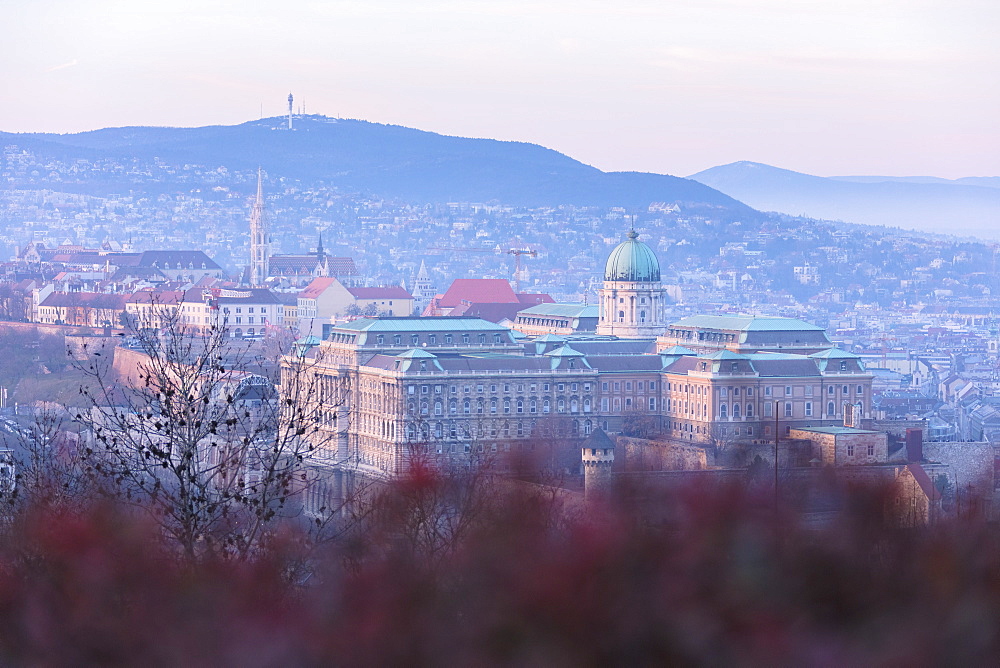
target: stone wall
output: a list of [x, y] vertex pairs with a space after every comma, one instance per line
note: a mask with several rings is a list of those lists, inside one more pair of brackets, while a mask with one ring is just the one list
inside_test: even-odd
[[995, 445], [987, 442], [927, 442], [923, 443], [924, 457], [928, 462], [940, 463], [949, 466], [952, 482], [957, 489], [974, 491], [979, 494], [992, 494], [995, 485], [994, 472], [994, 463], [1000, 453]]
[[679, 471], [702, 470], [708, 467], [708, 456], [705, 447], [673, 441], [660, 441], [620, 436], [616, 436], [616, 458], [620, 463], [615, 469], [625, 471]]

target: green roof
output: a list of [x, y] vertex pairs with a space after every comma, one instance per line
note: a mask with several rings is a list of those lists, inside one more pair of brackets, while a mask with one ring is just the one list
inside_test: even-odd
[[464, 331], [509, 331], [508, 329], [497, 324], [478, 318], [426, 317], [383, 317], [379, 318], [363, 318], [333, 327], [333, 331], [344, 330], [355, 332], [441, 332], [460, 333]]
[[795, 359], [809, 359], [810, 356], [806, 355], [790, 353], [778, 353], [765, 351], [763, 352], [744, 354], [744, 358], [756, 361], [784, 360]]
[[633, 230], [626, 234], [628, 238], [617, 246], [611, 253], [608, 258], [605, 269], [605, 281], [656, 282], [660, 281], [660, 267], [655, 255], [650, 247], [642, 242], [638, 241], [638, 234]]
[[676, 322], [670, 326], [725, 330], [752, 331], [825, 331], [822, 327], [794, 318], [744, 315], [731, 316], [713, 315], [693, 315]]
[[564, 345], [547, 353], [544, 355], [555, 357], [584, 357], [584, 354], [574, 349], [569, 345]]
[[544, 303], [519, 311], [517, 315], [540, 316], [548, 316], [578, 318], [599, 318], [599, 307], [596, 305], [574, 304], [568, 303]]
[[397, 357], [404, 358], [436, 358], [436, 355], [421, 349], [410, 349], [406, 351], [395, 356]]
[[679, 356], [696, 355], [697, 353], [683, 346], [676, 345], [669, 348], [665, 349], [658, 354], [663, 355], [670, 355]]
[[717, 352], [705, 355], [700, 355], [699, 359], [720, 360], [743, 360], [747, 359], [747, 356], [740, 354], [734, 353], [728, 350], [722, 350]]
[[836, 348], [832, 348], [808, 355], [814, 358], [821, 358], [850, 359], [859, 359], [858, 355]]

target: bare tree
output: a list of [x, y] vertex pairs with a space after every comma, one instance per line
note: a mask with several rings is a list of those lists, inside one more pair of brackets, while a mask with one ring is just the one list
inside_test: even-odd
[[283, 365], [280, 398], [273, 379], [244, 369], [278, 368], [254, 357], [251, 344], [229, 338], [225, 322], [189, 331], [177, 309], [164, 308], [155, 313], [156, 327], [138, 327], [117, 355], [117, 368], [88, 362], [82, 365], [92, 382], [82, 388], [91, 407], [75, 416], [89, 430], [89, 440], [82, 452], [86, 464], [112, 482], [115, 495], [149, 512], [188, 560], [210, 555], [241, 559], [254, 555], [268, 540], [276, 524], [301, 513], [300, 498], [310, 481], [306, 471], [323, 446], [318, 428], [317, 402], [304, 400], [314, 392], [304, 358]]
[[88, 472], [78, 456], [79, 434], [74, 430], [75, 424], [63, 407], [52, 404], [37, 407], [31, 420], [23, 422], [10, 418], [3, 418], [0, 458], [0, 511], [5, 519], [15, 518], [25, 509], [40, 510], [58, 515], [75, 512], [98, 495], [98, 480]]

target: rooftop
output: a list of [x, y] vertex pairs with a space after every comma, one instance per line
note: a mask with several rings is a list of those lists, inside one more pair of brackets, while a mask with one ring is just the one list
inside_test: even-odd
[[695, 315], [684, 318], [672, 324], [671, 327], [679, 327], [705, 329], [748, 331], [824, 331], [822, 327], [794, 318], [744, 315], [731, 316], [715, 315]]
[[335, 326], [334, 330], [345, 330], [359, 332], [438, 332], [461, 333], [465, 331], [486, 331], [495, 332], [499, 331], [508, 332], [509, 330], [496, 324], [477, 318], [423, 317], [382, 317], [378, 318], [361, 318], [348, 323]]
[[793, 427], [793, 430], [836, 435], [850, 435], [873, 434], [878, 434], [883, 432], [840, 426], [832, 426], [822, 427]]

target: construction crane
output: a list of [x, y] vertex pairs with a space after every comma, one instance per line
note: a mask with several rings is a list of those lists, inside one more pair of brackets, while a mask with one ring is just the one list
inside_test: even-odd
[[437, 250], [474, 253], [492, 253], [497, 254], [502, 253], [515, 256], [514, 289], [515, 293], [520, 293], [520, 283], [522, 267], [521, 258], [525, 256], [537, 257], [538, 251], [522, 248], [512, 248], [502, 252], [498, 247], [494, 249], [465, 248], [459, 247], [431, 247], [427, 250]]

